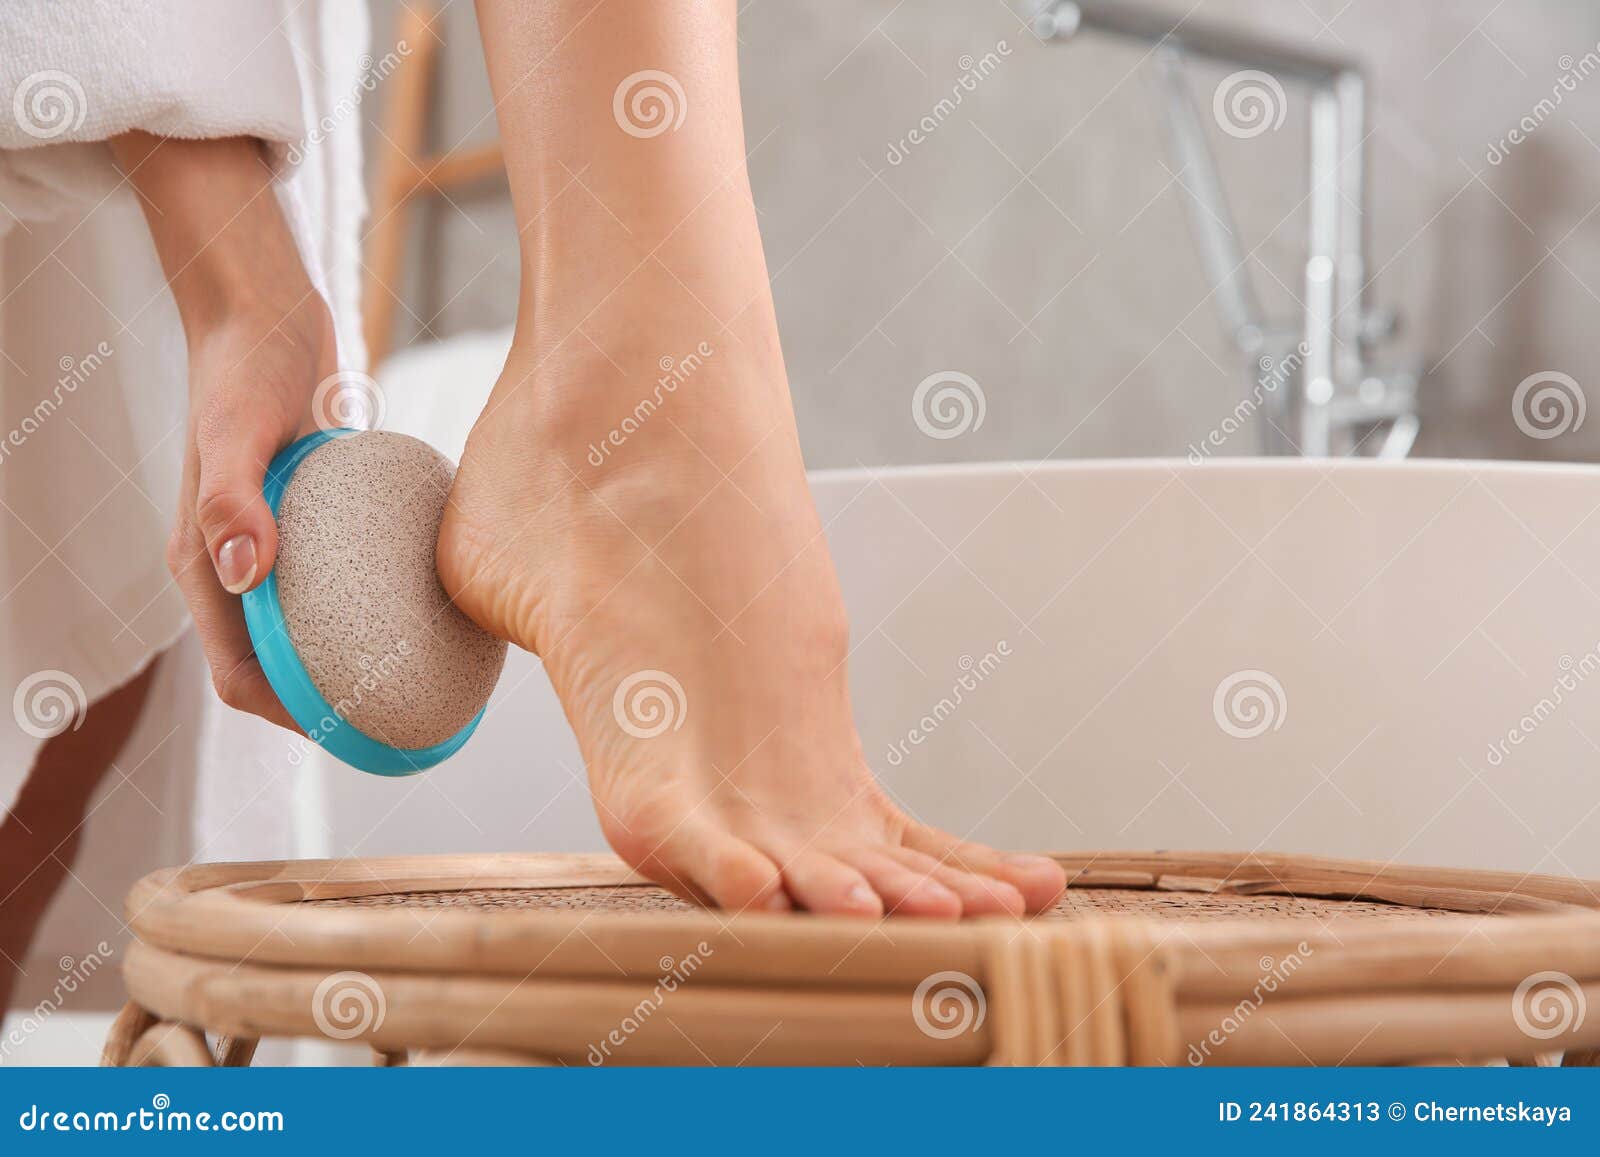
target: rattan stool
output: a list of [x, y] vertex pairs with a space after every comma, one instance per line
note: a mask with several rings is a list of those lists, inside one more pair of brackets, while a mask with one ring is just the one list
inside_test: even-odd
[[142, 880], [127, 900], [135, 940], [123, 966], [130, 999], [105, 1044], [104, 1064], [248, 1064], [262, 1036], [353, 1040], [368, 1043], [381, 1063], [522, 1064], [1357, 1064], [1486, 1062], [1594, 1064], [1600, 1043], [1599, 883], [1553, 877], [1404, 867], [1306, 857], [1207, 853], [1062, 853], [1071, 885], [1054, 912], [1030, 921], [991, 918], [950, 924], [896, 918], [876, 923], [799, 915], [725, 914], [693, 908], [601, 855], [456, 856], [217, 865], [160, 871]]

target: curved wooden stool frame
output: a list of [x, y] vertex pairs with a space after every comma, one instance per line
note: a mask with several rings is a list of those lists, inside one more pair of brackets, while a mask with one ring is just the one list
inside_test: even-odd
[[220, 865], [154, 872], [127, 900], [135, 940], [123, 966], [131, 1002], [111, 1029], [105, 1064], [247, 1064], [261, 1036], [350, 1039], [370, 1045], [378, 1063], [959, 1064], [1363, 1064], [1463, 1062], [1592, 1063], [1600, 1044], [1600, 883], [1554, 877], [1415, 868], [1305, 857], [1204, 853], [1081, 853], [1057, 855], [1072, 883], [1055, 919], [879, 922], [690, 909], [605, 855], [459, 856]]

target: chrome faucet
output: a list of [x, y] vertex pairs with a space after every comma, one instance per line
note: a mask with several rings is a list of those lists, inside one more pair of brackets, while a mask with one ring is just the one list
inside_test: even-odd
[[[1357, 453], [1400, 459], [1410, 452], [1419, 428], [1416, 403], [1419, 365], [1378, 368], [1372, 360], [1372, 348], [1397, 330], [1394, 310], [1369, 310], [1366, 247], [1366, 81], [1359, 63], [1346, 57], [1293, 46], [1215, 25], [1178, 19], [1144, 3], [1097, 0], [1049, 0], [1034, 19], [1035, 32], [1043, 40], [1067, 40], [1084, 31], [1114, 35], [1152, 44], [1179, 182], [1188, 188], [1191, 232], [1229, 338], [1248, 365], [1252, 385], [1269, 365], [1284, 382], [1263, 399], [1262, 452], [1316, 457]], [[1275, 77], [1308, 87], [1310, 95], [1309, 237], [1304, 270], [1303, 314], [1298, 325], [1269, 325], [1256, 296], [1212, 152], [1182, 69], [1190, 57], [1263, 74], [1283, 99]], [[1269, 105], [1260, 114], [1283, 117]]]

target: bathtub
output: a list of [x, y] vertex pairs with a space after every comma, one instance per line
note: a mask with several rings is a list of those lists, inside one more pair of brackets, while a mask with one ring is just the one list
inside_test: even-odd
[[[1016, 849], [1167, 848], [1304, 852], [1412, 863], [1600, 876], [1600, 468], [1499, 463], [1226, 460], [1057, 462], [815, 472], [811, 480], [841, 576], [853, 628], [852, 690], [866, 754], [890, 791], [912, 815], [973, 838]], [[316, 757], [293, 771], [293, 807], [271, 821], [294, 830], [299, 856], [602, 848], [575, 743], [536, 658], [514, 651], [478, 734], [454, 759], [416, 778], [383, 780]], [[104, 796], [89, 823], [85, 855], [31, 958], [25, 998], [40, 1000], [64, 953], [78, 958], [101, 937], [123, 941], [113, 902], [144, 870], [190, 857], [127, 838], [148, 829], [151, 796], [175, 814], [189, 806], [176, 785], [162, 797], [148, 784]], [[17, 1063], [91, 1063], [121, 994], [113, 968], [28, 1039]], [[329, 1045], [269, 1046], [267, 1060], [356, 1064], [366, 1054]], [[234, 770], [242, 799], [272, 770], [241, 756]], [[444, 436], [426, 415], [406, 421], [455, 454], [466, 424]]]
[[[853, 629], [852, 692], [866, 753], [893, 797], [920, 819], [1003, 847], [1261, 849], [1600, 877], [1600, 517], [1600, 468], [1440, 461], [1128, 460], [999, 464], [815, 472], [811, 480], [842, 580]], [[602, 848], [575, 744], [535, 657], [514, 653], [477, 737], [449, 763], [413, 780], [384, 780], [339, 769], [323, 773], [328, 854]]]

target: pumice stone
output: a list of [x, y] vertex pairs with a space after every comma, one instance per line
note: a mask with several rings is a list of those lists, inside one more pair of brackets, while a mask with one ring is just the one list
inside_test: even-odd
[[277, 519], [279, 541], [275, 568], [261, 585], [243, 596], [247, 624], [259, 660], [276, 694], [305, 734], [343, 761], [376, 774], [403, 775], [421, 771], [452, 755], [474, 731], [501, 673], [508, 645], [479, 628], [450, 602], [437, 577], [434, 558], [438, 532], [455, 471], [452, 463], [424, 442], [396, 433], [335, 431], [310, 434], [280, 452], [269, 468], [263, 492]]

